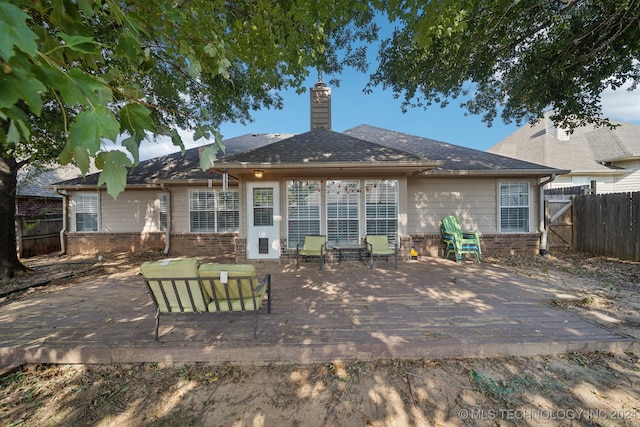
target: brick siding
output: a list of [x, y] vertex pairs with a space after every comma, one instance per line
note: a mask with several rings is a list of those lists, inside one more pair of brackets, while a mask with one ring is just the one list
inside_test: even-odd
[[[112, 252], [131, 252], [155, 249], [163, 250], [165, 246], [164, 233], [151, 233], [142, 235], [134, 233], [67, 233], [67, 254], [72, 255], [88, 255]], [[234, 233], [226, 234], [176, 234], [171, 236], [170, 255], [177, 256], [185, 255], [194, 256], [235, 256], [236, 262], [246, 262], [246, 239], [240, 238]], [[539, 254], [540, 234], [488, 234], [481, 237], [481, 248], [484, 256], [501, 256], [517, 254]], [[426, 234], [403, 237], [400, 243], [399, 259], [407, 259], [410, 255], [410, 248], [415, 245], [422, 256], [431, 257], [443, 257], [445, 248], [440, 234]], [[284, 239], [281, 243], [282, 250], [280, 256], [282, 261], [295, 261], [295, 249], [287, 249]]]

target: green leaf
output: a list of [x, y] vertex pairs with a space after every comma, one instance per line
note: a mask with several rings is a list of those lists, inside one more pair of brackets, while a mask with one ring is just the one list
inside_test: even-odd
[[139, 143], [134, 137], [130, 137], [125, 139], [122, 141], [122, 146], [124, 147], [132, 154], [134, 161], [132, 166], [134, 166], [138, 165], [139, 161]]
[[146, 131], [154, 133], [155, 125], [151, 117], [151, 111], [142, 105], [137, 103], [129, 103], [122, 108], [119, 115], [120, 119], [120, 131], [126, 131], [135, 138], [138, 143], [146, 137]]
[[206, 171], [214, 165], [216, 158], [217, 160], [216, 154], [218, 150], [216, 144], [205, 147], [200, 153], [200, 167], [202, 171]]
[[77, 68], [73, 68], [67, 73], [60, 73], [55, 80], [55, 84], [64, 100], [69, 105], [74, 105], [79, 104], [87, 106], [95, 106], [101, 104], [105, 104], [112, 100], [112, 92], [102, 79], [84, 72]]
[[99, 53], [101, 48], [100, 44], [95, 41], [92, 37], [74, 35], [70, 35], [60, 32], [56, 35], [59, 37], [65, 42], [65, 47], [74, 51], [90, 55]]
[[71, 150], [72, 157], [75, 158], [75, 162], [81, 171], [84, 176], [89, 171], [90, 165], [90, 158], [89, 153], [87, 149], [83, 147], [75, 147]]
[[69, 132], [69, 144], [73, 147], [85, 147], [91, 154], [95, 154], [100, 148], [100, 143], [103, 138], [113, 141], [115, 141], [119, 133], [120, 126], [112, 112], [102, 105], [93, 110], [88, 110], [80, 113], [70, 127]]
[[41, 97], [41, 92], [46, 91], [46, 87], [31, 73], [23, 69], [14, 66], [9, 74], [0, 72], [0, 109], [6, 109], [10, 108], [21, 100], [25, 101], [28, 106], [30, 111], [36, 115], [40, 114], [43, 103]]
[[143, 59], [143, 52], [139, 40], [130, 34], [125, 33], [120, 36], [118, 40], [118, 44], [116, 48], [116, 53], [121, 56], [126, 57], [131, 63], [138, 64], [140, 59]]
[[172, 144], [181, 148], [181, 150], [182, 154], [184, 154], [185, 148], [184, 143], [180, 135], [177, 130], [173, 129], [171, 131], [171, 136]]
[[191, 60], [190, 64], [189, 65], [188, 72], [190, 77], [195, 78], [199, 77], [202, 72], [202, 66], [200, 62], [196, 60]]
[[0, 55], [5, 61], [9, 61], [15, 54], [15, 47], [24, 52], [30, 55], [35, 55], [37, 51], [37, 36], [26, 24], [26, 20], [30, 18], [29, 15], [16, 6], [7, 2], [2, 2], [0, 5]]
[[122, 151], [114, 150], [113, 151], [101, 152], [96, 159], [96, 165], [100, 165], [102, 170], [99, 176], [98, 186], [105, 184], [107, 185], [107, 193], [115, 199], [126, 187], [127, 170], [126, 166], [131, 166], [131, 160]]

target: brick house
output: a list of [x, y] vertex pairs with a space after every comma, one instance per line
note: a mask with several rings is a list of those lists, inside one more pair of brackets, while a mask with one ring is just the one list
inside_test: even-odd
[[248, 135], [226, 140], [227, 153], [207, 172], [200, 171], [198, 148], [141, 162], [129, 175], [126, 189], [115, 201], [99, 186], [97, 174], [58, 183], [54, 187], [65, 195], [67, 226], [64, 235], [66, 251], [72, 254], [138, 250], [159, 248], [169, 255], [193, 255], [232, 254], [240, 261], [289, 259], [306, 234], [325, 234], [329, 242], [361, 242], [367, 234], [385, 234], [399, 244], [401, 256], [408, 256], [409, 248], [415, 244], [425, 256], [442, 256], [443, 247], [439, 230], [441, 218], [452, 213], [460, 218], [464, 227], [481, 231], [484, 254], [537, 253], [545, 230], [541, 202], [543, 185], [566, 171], [364, 124], [342, 132], [331, 131], [331, 90], [320, 81], [311, 91], [311, 131], [296, 135], [272, 134]]

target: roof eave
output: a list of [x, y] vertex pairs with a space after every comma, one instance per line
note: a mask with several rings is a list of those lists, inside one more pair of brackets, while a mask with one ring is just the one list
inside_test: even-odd
[[431, 170], [423, 172], [421, 175], [426, 176], [432, 176], [436, 175], [447, 176], [525, 176], [545, 176], [566, 174], [571, 172], [570, 170], [548, 169], [501, 169], [497, 170]]

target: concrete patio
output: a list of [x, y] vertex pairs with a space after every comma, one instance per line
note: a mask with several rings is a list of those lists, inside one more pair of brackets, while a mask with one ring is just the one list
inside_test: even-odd
[[253, 314], [232, 313], [178, 314], [161, 316], [159, 341], [154, 343], [155, 309], [136, 266], [119, 274], [68, 287], [60, 291], [4, 305], [0, 317], [0, 368], [29, 363], [80, 363], [101, 364], [155, 362], [173, 363], [230, 361], [236, 363], [320, 362], [342, 359], [418, 358], [516, 356], [554, 354], [571, 351], [638, 351], [637, 342], [550, 306], [549, 300], [567, 297], [545, 283], [510, 273], [497, 267], [466, 261], [461, 264], [441, 259], [423, 258], [401, 263], [396, 271], [392, 262], [377, 261], [373, 271], [355, 260], [327, 264], [322, 271], [315, 262], [302, 263], [298, 270], [293, 263], [256, 263], [260, 276], [270, 272], [273, 286], [272, 314], [268, 315], [265, 308], [259, 313], [257, 339], [253, 339]]

